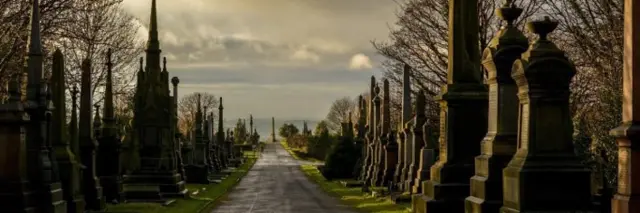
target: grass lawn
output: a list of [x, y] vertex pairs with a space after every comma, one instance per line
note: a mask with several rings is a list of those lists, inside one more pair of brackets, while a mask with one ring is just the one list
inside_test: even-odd
[[344, 203], [352, 207], [360, 212], [383, 213], [410, 213], [410, 204], [402, 205], [397, 205], [387, 198], [378, 198], [372, 197], [361, 192], [361, 188], [359, 187], [348, 188], [337, 182], [326, 180], [314, 165], [302, 165], [301, 168], [303, 172], [309, 179], [317, 184], [326, 192], [332, 196], [340, 199]]
[[210, 212], [215, 206], [216, 202], [235, 186], [254, 164], [259, 154], [255, 152], [252, 151], [244, 153], [247, 158], [244, 164], [231, 173], [228, 177], [218, 184], [186, 184], [190, 194], [197, 189], [201, 191], [196, 195], [191, 195], [190, 198], [184, 199], [177, 199], [176, 202], [168, 206], [162, 206], [161, 204], [153, 203], [129, 203], [114, 205], [109, 204], [106, 211], [116, 213], [120, 212], [125, 213], [139, 212], [140, 213], [199, 213]]
[[314, 162], [325, 162], [322, 160], [318, 159], [308, 156], [307, 155], [305, 152], [298, 148], [293, 148], [288, 146], [286, 142], [284, 140], [279, 143], [286, 149], [284, 150], [286, 150], [291, 154], [294, 159], [305, 161]]

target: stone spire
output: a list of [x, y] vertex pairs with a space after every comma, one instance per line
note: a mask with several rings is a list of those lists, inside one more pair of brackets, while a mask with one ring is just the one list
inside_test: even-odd
[[113, 77], [112, 70], [113, 66], [112, 59], [112, 50], [108, 49], [106, 57], [107, 59], [106, 65], [107, 69], [106, 83], [105, 88], [103, 115], [103, 123], [102, 132], [103, 136], [114, 135], [116, 130], [115, 121], [114, 107], [113, 98]]
[[70, 146], [72, 152], [79, 156], [80, 154], [78, 128], [78, 115], [77, 113], [78, 109], [77, 98], [79, 91], [76, 84], [75, 86], [75, 83], [71, 90], [72, 103], [70, 123], [69, 126], [69, 134], [70, 140], [69, 138]]
[[223, 108], [224, 110], [223, 104], [223, 100], [221, 96], [219, 99], [219, 104], [218, 111], [219, 109], [218, 116], [218, 122], [217, 137], [218, 143], [222, 144], [223, 143], [225, 139], [224, 140], [225, 133], [224, 135], [223, 118]]
[[390, 126], [391, 122], [390, 117], [390, 94], [389, 83], [388, 79], [384, 79], [383, 84], [383, 97], [382, 122], [382, 130], [381, 132], [382, 136], [386, 137], [386, 136], [390, 131]]
[[402, 119], [401, 126], [404, 126], [404, 124], [411, 120], [412, 115], [411, 98], [411, 90], [410, 73], [411, 67], [407, 64], [405, 64], [403, 68], [403, 79], [402, 86], [403, 84], [402, 97], [403, 95], [402, 104]]
[[253, 134], [253, 118], [251, 113], [250, 115], [250, 125], [249, 134]]
[[94, 138], [99, 139], [101, 136], [101, 131], [100, 131], [102, 126], [100, 112], [100, 106], [97, 102], [95, 105], [94, 103], [95, 111], [95, 115], [93, 119], [93, 124]]
[[64, 60], [63, 55], [58, 48], [53, 55], [53, 63], [51, 80], [51, 84], [53, 92], [53, 99], [52, 101], [55, 108], [54, 112], [52, 114], [52, 119], [53, 123], [51, 127], [51, 135], [53, 143], [58, 143], [68, 145], [68, 140], [63, 136], [67, 133], [66, 122], [66, 99], [65, 90], [66, 88], [65, 83], [64, 64]]
[[161, 51], [160, 46], [158, 32], [157, 11], [156, 0], [152, 0], [151, 5], [151, 10], [149, 28], [149, 35], [146, 52], [146, 69], [148, 78], [155, 80], [160, 80], [160, 74], [161, 70], [160, 63], [161, 63], [160, 58]]
[[28, 87], [27, 95], [27, 99], [31, 101], [39, 102], [41, 98], [44, 98], [42, 87], [43, 79], [43, 54], [41, 41], [40, 24], [40, 15], [39, 0], [32, 0], [32, 7], [30, 25], [30, 34], [28, 42], [28, 52], [27, 63], [28, 67], [27, 70], [28, 78], [27, 89]]
[[87, 209], [96, 210], [104, 209], [105, 203], [102, 194], [102, 188], [98, 179], [96, 176], [96, 153], [97, 143], [94, 137], [93, 127], [91, 121], [93, 112], [92, 107], [91, 80], [91, 62], [88, 58], [82, 61], [81, 91], [79, 129], [79, 135], [82, 163], [86, 168], [83, 174], [83, 191], [85, 198]]

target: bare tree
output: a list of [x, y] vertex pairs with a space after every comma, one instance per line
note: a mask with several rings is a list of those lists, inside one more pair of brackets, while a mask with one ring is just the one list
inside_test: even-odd
[[356, 111], [357, 103], [350, 97], [344, 97], [334, 101], [325, 119], [327, 123], [329, 130], [336, 132], [340, 132], [341, 128], [341, 123], [348, 122], [349, 118], [349, 113]]
[[[206, 93], [194, 93], [183, 96], [180, 100], [178, 104], [178, 110], [179, 124], [178, 124], [180, 131], [184, 135], [190, 135], [189, 132], [191, 132], [195, 125], [195, 118], [197, 110], [197, 105], [199, 94], [201, 98], [201, 107], [207, 107], [207, 112], [203, 112], [203, 116], [206, 114], [213, 112], [214, 114], [214, 120], [217, 116], [218, 99], [213, 94], [204, 92]], [[214, 121], [217, 123], [217, 120]]]
[[[558, 1], [546, 0], [547, 5], [546, 10], [547, 14], [557, 19], [560, 23], [558, 29], [554, 32], [556, 41], [576, 65], [578, 72], [572, 84], [572, 110], [576, 118], [574, 122], [581, 132], [576, 132], [589, 137], [577, 137], [585, 139], [581, 141], [575, 141], [577, 147], [587, 147], [586, 151], [588, 156], [587, 163], [591, 164], [596, 171], [603, 171], [599, 168], [604, 168], [604, 172], [610, 185], [615, 185], [617, 166], [617, 150], [614, 138], [608, 135], [609, 130], [619, 125], [621, 121], [621, 97], [623, 61], [623, 18], [624, 4], [623, 0], [592, 1], [588, 0], [570, 0]], [[596, 162], [605, 166], [595, 166]]]
[[59, 47], [65, 53], [66, 59], [67, 85], [79, 84], [82, 61], [89, 58], [92, 62], [92, 92], [95, 97], [94, 102], [100, 102], [102, 98], [103, 87], [106, 82], [106, 53], [110, 48], [112, 53], [114, 93], [125, 93], [130, 91], [134, 88], [135, 72], [138, 66], [136, 59], [143, 49], [143, 42], [137, 35], [139, 27], [132, 16], [125, 12], [121, 7], [122, 0], [94, 0], [92, 1], [78, 1], [74, 3], [73, 14], [69, 17], [75, 20], [62, 26], [58, 33], [59, 38], [55, 41], [55, 45]]

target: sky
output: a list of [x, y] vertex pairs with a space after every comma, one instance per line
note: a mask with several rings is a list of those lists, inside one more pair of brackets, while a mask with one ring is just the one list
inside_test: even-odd
[[[208, 92], [224, 98], [225, 116], [229, 118], [248, 117], [249, 112], [255, 117], [276, 117], [280, 119], [323, 119], [334, 100], [346, 96], [354, 97], [367, 90], [370, 75], [381, 76], [380, 62], [385, 59], [375, 53], [371, 40], [384, 40], [388, 38], [389, 26], [395, 22], [397, 3], [392, 0], [157, 0], [160, 41], [163, 56], [167, 57], [169, 74], [180, 77], [179, 92], [181, 96], [195, 92]], [[124, 0], [123, 7], [146, 26], [149, 19], [151, 0]], [[146, 40], [147, 29], [143, 27], [141, 31]]]

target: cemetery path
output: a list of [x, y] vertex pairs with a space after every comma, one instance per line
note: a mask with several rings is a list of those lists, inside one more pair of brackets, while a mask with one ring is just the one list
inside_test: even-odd
[[316, 184], [310, 182], [300, 169], [301, 162], [292, 158], [288, 152], [279, 144], [274, 143], [270, 143], [265, 146], [264, 152], [250, 171], [219, 205], [212, 213], [354, 213], [348, 207], [341, 205], [337, 199], [333, 198], [321, 191]]

